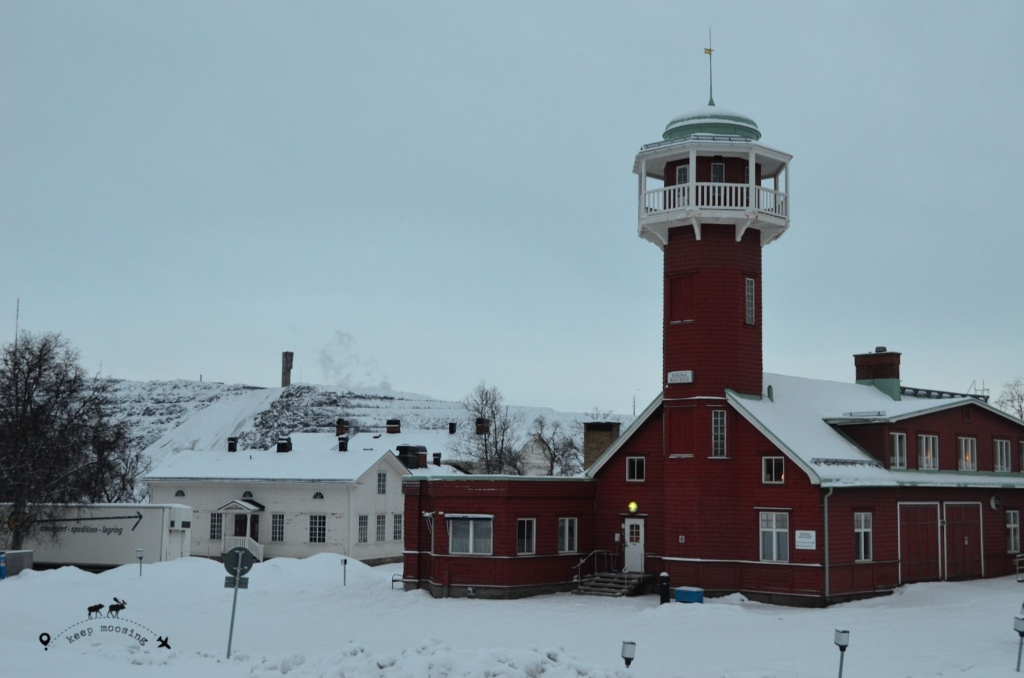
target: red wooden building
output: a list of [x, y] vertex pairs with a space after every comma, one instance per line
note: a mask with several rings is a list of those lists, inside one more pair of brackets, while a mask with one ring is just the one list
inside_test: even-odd
[[999, 576], [1010, 573], [1020, 549], [1020, 512], [1024, 505], [1024, 423], [989, 405], [985, 398], [904, 386], [899, 377], [900, 354], [881, 348], [854, 357], [853, 379], [845, 384], [762, 372], [761, 259], [763, 248], [789, 228], [789, 155], [763, 145], [754, 120], [711, 105], [670, 121], [662, 141], [644, 146], [637, 155], [639, 236], [662, 249], [664, 271], [663, 392], [622, 434], [602, 422], [587, 428], [584, 477], [572, 479], [485, 477], [410, 479], [405, 482], [407, 527], [404, 577], [407, 588], [428, 588], [438, 595], [516, 596], [575, 587], [578, 577], [605, 570], [669, 575], [673, 586], [699, 586], [710, 594], [740, 591], [753, 598], [793, 604], [819, 605], [888, 591], [907, 582]]

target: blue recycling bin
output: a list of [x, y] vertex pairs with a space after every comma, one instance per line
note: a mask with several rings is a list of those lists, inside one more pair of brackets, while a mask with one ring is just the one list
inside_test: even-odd
[[704, 603], [704, 592], [703, 588], [682, 586], [684, 587], [675, 587], [675, 598], [676, 602], [687, 603]]
[[0, 580], [5, 579], [7, 575], [6, 560], [6, 555], [4, 552], [0, 552]]

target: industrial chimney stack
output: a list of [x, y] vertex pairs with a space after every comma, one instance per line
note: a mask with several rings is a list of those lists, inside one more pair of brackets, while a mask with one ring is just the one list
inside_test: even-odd
[[281, 385], [282, 387], [286, 387], [290, 386], [291, 380], [291, 372], [293, 365], [293, 352], [289, 351], [282, 352], [282, 362]]

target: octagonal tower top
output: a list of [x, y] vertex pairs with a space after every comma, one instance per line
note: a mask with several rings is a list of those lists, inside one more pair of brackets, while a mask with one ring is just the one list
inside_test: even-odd
[[749, 117], [735, 112], [719, 108], [711, 102], [709, 105], [680, 115], [672, 119], [668, 124], [663, 135], [664, 140], [684, 139], [698, 134], [716, 135], [743, 138], [755, 141], [760, 140], [761, 134], [755, 121]]

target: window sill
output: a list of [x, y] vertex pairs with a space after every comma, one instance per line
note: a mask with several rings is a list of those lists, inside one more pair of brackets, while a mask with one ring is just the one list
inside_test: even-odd
[[763, 480], [762, 483], [764, 485], [772, 485], [781, 486], [785, 484], [784, 481], [771, 481]]
[[715, 460], [727, 460], [731, 459], [730, 457], [726, 456], [709, 456], [708, 459]]

